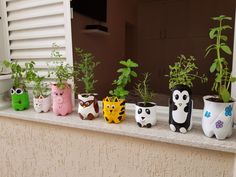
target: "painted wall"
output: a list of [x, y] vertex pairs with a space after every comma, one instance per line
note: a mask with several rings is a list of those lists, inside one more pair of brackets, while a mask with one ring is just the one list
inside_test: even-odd
[[234, 159], [234, 154], [198, 149], [187, 147], [149, 141], [126, 137], [87, 131], [76, 129], [18, 120], [0, 117], [0, 177], [31, 177], [35, 176], [46, 177], [76, 177], [74, 176], [89, 177], [93, 176], [100, 177], [156, 177], [160, 176], [171, 177], [175, 176], [202, 177], [223, 177], [221, 176], [233, 177]]
[[[119, 66], [118, 62], [125, 57], [125, 29], [126, 23], [135, 24], [136, 22], [136, 0], [128, 0], [130, 1], [122, 0], [107, 0], [107, 26], [109, 30], [109, 35], [87, 34], [83, 34], [84, 25], [96, 23], [93, 20], [74, 12], [74, 17], [72, 21], [72, 29], [73, 43], [73, 47], [79, 47], [87, 50], [93, 53], [96, 57], [102, 64], [97, 68], [96, 73], [96, 79], [100, 81], [96, 84], [96, 88], [99, 92], [100, 98], [101, 98], [108, 94], [109, 90], [112, 89], [112, 82], [117, 76], [116, 71]], [[74, 54], [74, 62], [78, 61], [78, 57]], [[78, 84], [81, 92], [82, 89], [80, 85]]]

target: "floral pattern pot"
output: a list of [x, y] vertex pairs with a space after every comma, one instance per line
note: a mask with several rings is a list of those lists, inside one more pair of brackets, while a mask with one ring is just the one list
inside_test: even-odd
[[84, 93], [86, 94], [79, 94], [78, 97], [78, 112], [81, 119], [83, 120], [88, 119], [86, 120], [91, 120], [97, 117], [98, 117], [99, 113], [99, 109], [97, 97], [97, 94], [88, 94]]
[[145, 106], [144, 102], [138, 102], [135, 106], [135, 119], [139, 127], [145, 127], [150, 128], [155, 125], [156, 125], [157, 121], [156, 109], [157, 107], [155, 103], [147, 103]]
[[51, 87], [52, 91], [52, 105], [53, 111], [56, 115], [60, 116], [64, 116], [71, 113], [72, 111], [72, 90], [70, 85], [66, 85], [64, 89], [62, 89], [58, 88], [54, 83]]
[[41, 96], [37, 98], [33, 98], [33, 102], [34, 108], [37, 113], [41, 113], [44, 112], [44, 113], [49, 111], [51, 107], [51, 96], [48, 96], [46, 97]]
[[22, 111], [28, 109], [30, 105], [28, 92], [21, 88], [13, 88], [15, 87], [11, 88], [11, 98], [12, 108], [17, 111]]
[[178, 85], [172, 89], [171, 99], [169, 101], [169, 125], [171, 130], [175, 132], [185, 133], [190, 130], [191, 130], [192, 126], [192, 112], [193, 102], [191, 96], [191, 89], [188, 87], [184, 85]]
[[115, 123], [117, 124], [121, 122], [125, 119], [125, 100], [123, 99], [114, 98], [110, 97], [105, 97], [107, 98], [103, 99], [103, 111], [104, 119], [109, 123]]
[[204, 108], [202, 122], [202, 128], [204, 133], [207, 137], [211, 137], [215, 135], [217, 139], [226, 139], [226, 138], [231, 136], [232, 135], [233, 125], [233, 110], [234, 102], [226, 103], [219, 102], [215, 102], [210, 100], [208, 100], [214, 96], [205, 96], [204, 98], [203, 96], [204, 104]]

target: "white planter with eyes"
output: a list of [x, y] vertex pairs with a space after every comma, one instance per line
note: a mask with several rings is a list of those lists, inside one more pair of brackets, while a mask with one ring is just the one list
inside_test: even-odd
[[51, 108], [51, 96], [48, 96], [46, 97], [41, 96], [37, 98], [33, 98], [33, 102], [34, 108], [37, 113], [48, 112]]
[[155, 125], [156, 125], [157, 121], [157, 117], [156, 112], [157, 107], [155, 103], [152, 103], [150, 102], [145, 105], [144, 102], [138, 102], [135, 106], [135, 119], [139, 127], [145, 127], [150, 128]]

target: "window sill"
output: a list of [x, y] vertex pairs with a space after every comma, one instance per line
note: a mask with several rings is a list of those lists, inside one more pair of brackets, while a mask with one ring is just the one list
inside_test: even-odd
[[0, 111], [0, 117], [5, 117], [48, 124], [56, 125], [87, 130], [106, 133], [118, 135], [126, 136], [148, 140], [167, 143], [199, 148], [205, 149], [214, 150], [225, 152], [236, 153], [236, 130], [234, 129], [233, 134], [229, 139], [223, 140], [218, 140], [214, 138], [209, 138], [204, 135], [200, 125], [202, 110], [194, 110], [193, 127], [191, 131], [186, 134], [172, 132], [169, 128], [167, 120], [168, 120], [168, 107], [159, 107], [157, 112], [158, 116], [158, 121], [157, 126], [150, 128], [152, 129], [143, 128], [139, 128], [136, 124], [134, 118], [134, 104], [127, 104], [126, 109], [127, 117], [125, 121], [120, 124], [109, 124], [103, 120], [101, 113], [100, 117], [92, 121], [81, 120], [75, 110], [72, 114], [65, 117], [61, 117], [55, 116], [52, 112], [39, 114], [35, 112], [32, 108], [28, 110], [20, 112], [15, 111], [10, 108]]

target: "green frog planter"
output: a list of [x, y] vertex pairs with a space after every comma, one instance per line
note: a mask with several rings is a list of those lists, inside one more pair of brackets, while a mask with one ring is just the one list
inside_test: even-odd
[[29, 101], [29, 97], [28, 92], [23, 89], [19, 88], [12, 88], [11, 91], [11, 96], [12, 102], [11, 100], [12, 106], [12, 108], [17, 111], [22, 111], [28, 109], [30, 104]]

